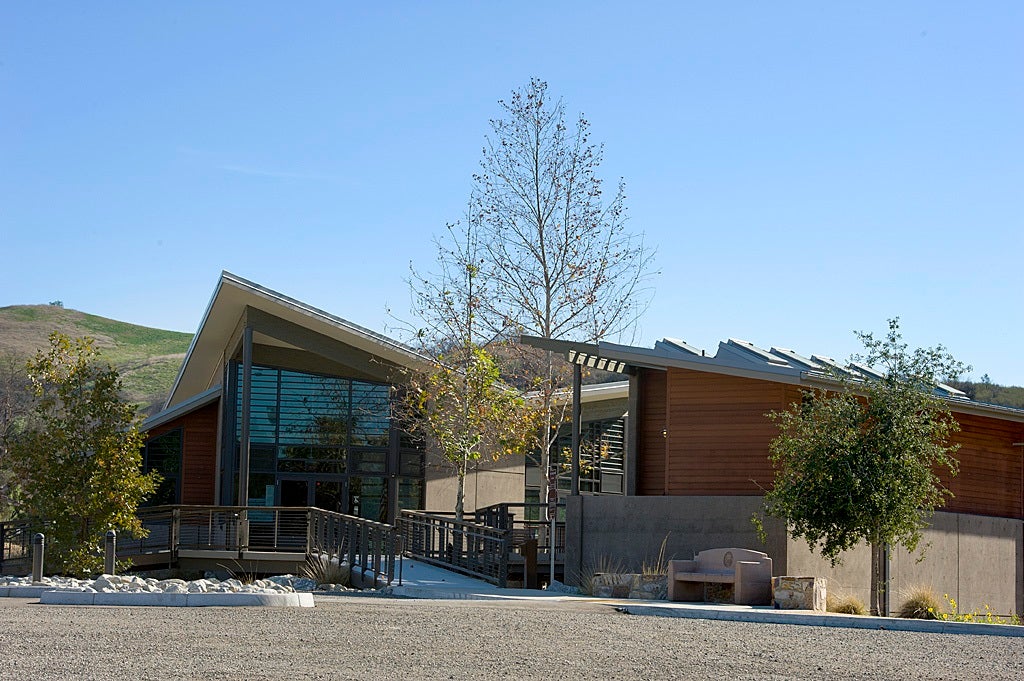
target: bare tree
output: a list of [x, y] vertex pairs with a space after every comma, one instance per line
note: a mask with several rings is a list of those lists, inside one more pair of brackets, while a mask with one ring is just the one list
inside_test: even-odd
[[8, 449], [20, 431], [25, 429], [33, 403], [30, 380], [24, 363], [19, 362], [12, 356], [0, 356], [0, 520], [4, 519], [9, 513], [17, 482], [10, 471], [7, 459]]
[[589, 122], [580, 114], [573, 131], [566, 126], [564, 103], [547, 99], [547, 83], [533, 78], [527, 86], [512, 93], [511, 99], [499, 101], [506, 115], [490, 122], [493, 134], [486, 139], [479, 173], [474, 176], [475, 186], [469, 218], [475, 221], [483, 254], [482, 273], [492, 290], [483, 304], [486, 319], [495, 333], [511, 327], [538, 337], [591, 341], [630, 331], [649, 301], [649, 292], [643, 288], [652, 258], [641, 237], [626, 231], [625, 187], [621, 179], [609, 201], [605, 201], [599, 170], [604, 148], [589, 141]]
[[[490, 121], [491, 133], [487, 137], [464, 221], [448, 227], [448, 234], [437, 242], [439, 269], [426, 275], [413, 270], [411, 284], [415, 313], [426, 325], [421, 334], [435, 334], [434, 343], [456, 346], [466, 340], [483, 345], [515, 339], [520, 333], [544, 338], [589, 342], [630, 332], [649, 302], [651, 290], [646, 287], [654, 254], [639, 235], [626, 231], [625, 186], [621, 179], [607, 200], [598, 172], [604, 148], [589, 141], [589, 123], [581, 114], [571, 129], [566, 123], [564, 102], [549, 100], [546, 82], [534, 79], [500, 103], [504, 116]], [[564, 418], [566, 401], [557, 397], [571, 379], [567, 365], [552, 353], [524, 349], [515, 364], [529, 375], [505, 378], [534, 390], [543, 413], [539, 460], [542, 470], [548, 470], [551, 445]]]
[[[561, 100], [550, 101], [546, 82], [535, 79], [500, 103], [505, 115], [491, 122], [492, 134], [486, 139], [479, 173], [475, 175], [474, 210], [484, 255], [481, 276], [490, 286], [481, 317], [496, 334], [512, 327], [521, 333], [543, 338], [591, 342], [629, 332], [650, 301], [650, 290], [645, 288], [653, 256], [641, 237], [626, 230], [625, 186], [621, 178], [610, 197], [604, 197], [603, 183], [597, 172], [603, 159], [603, 147], [590, 142], [590, 124], [581, 113], [572, 129], [565, 122], [565, 106]], [[556, 396], [570, 381], [568, 369], [552, 352], [529, 353], [528, 362], [544, 414], [539, 461], [542, 471], [550, 468], [549, 456], [560, 425], [564, 421], [567, 401]]]

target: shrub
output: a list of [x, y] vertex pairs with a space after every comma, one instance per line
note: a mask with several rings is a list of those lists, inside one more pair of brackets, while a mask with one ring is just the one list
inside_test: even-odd
[[622, 574], [626, 572], [624, 564], [620, 559], [611, 557], [606, 555], [603, 555], [586, 562], [578, 576], [578, 585], [582, 593], [593, 596], [595, 584], [595, 575], [602, 574]]
[[897, 615], [902, 618], [921, 619], [937, 619], [941, 611], [939, 601], [932, 588], [928, 586], [916, 586], [911, 588], [907, 594], [906, 599], [899, 609]]
[[1003, 617], [995, 614], [987, 604], [984, 605], [985, 612], [982, 614], [975, 610], [968, 612], [961, 611], [956, 600], [945, 593], [944, 597], [949, 607], [949, 612], [945, 613], [935, 610], [938, 619], [945, 621], [950, 621], [974, 623], [1000, 624], [1021, 625], [1023, 621], [1015, 612], [1008, 617]]
[[251, 584], [258, 580], [258, 575], [252, 565], [247, 567], [237, 560], [233, 560], [233, 566], [218, 563], [217, 565], [226, 571], [230, 579], [234, 579], [244, 584]]
[[316, 582], [317, 586], [331, 584], [346, 586], [350, 585], [351, 574], [348, 565], [341, 565], [337, 559], [327, 559], [307, 554], [306, 561], [299, 571], [301, 575]]
[[661, 543], [659, 552], [656, 558], [650, 561], [646, 559], [642, 562], [641, 573], [644, 577], [653, 577], [666, 576], [668, 573], [668, 562], [672, 556], [666, 556], [666, 552], [667, 542], [670, 534], [668, 532]]
[[868, 610], [863, 602], [855, 596], [849, 595], [840, 596], [831, 594], [827, 594], [826, 601], [826, 608], [828, 612], [843, 614], [849, 614], [863, 616], [868, 614]]

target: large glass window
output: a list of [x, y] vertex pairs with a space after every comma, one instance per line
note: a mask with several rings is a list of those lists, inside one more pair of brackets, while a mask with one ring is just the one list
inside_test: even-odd
[[349, 481], [349, 514], [380, 522], [387, 522], [387, 485], [384, 477], [370, 476], [350, 476]]
[[183, 431], [179, 428], [153, 438], [146, 443], [143, 453], [143, 467], [145, 474], [154, 471], [162, 475], [162, 480], [153, 495], [145, 502], [145, 506], [154, 506], [180, 503], [181, 464]]
[[[624, 494], [624, 418], [615, 418], [583, 422], [581, 429], [580, 464], [580, 489], [581, 493], [606, 494]], [[552, 459], [559, 466], [558, 487], [561, 492], [571, 490], [571, 424], [565, 424], [560, 430], [552, 446]], [[537, 457], [527, 457], [527, 479], [543, 479], [529, 473], [538, 466]], [[536, 491], [527, 488], [527, 496]]]
[[[389, 385], [255, 365], [252, 369], [251, 398], [249, 504], [260, 504], [275, 496], [277, 503], [299, 504], [304, 493], [306, 502], [376, 520], [388, 520], [388, 477], [399, 474], [399, 499], [393, 501], [403, 508], [421, 508], [423, 496], [422, 443], [391, 441], [391, 409], [392, 389]], [[236, 364], [231, 373], [235, 390], [233, 424], [236, 449], [240, 444], [243, 382], [242, 370]]]

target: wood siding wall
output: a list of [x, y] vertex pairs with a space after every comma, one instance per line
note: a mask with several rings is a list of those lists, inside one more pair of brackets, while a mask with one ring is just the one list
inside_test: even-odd
[[940, 471], [940, 478], [955, 496], [948, 501], [944, 511], [1016, 518], [1024, 518], [1024, 448], [1012, 444], [1024, 442], [1024, 424], [971, 414], [955, 414], [962, 429], [952, 438], [962, 446], [956, 455], [960, 463], [958, 476], [952, 477]]
[[218, 401], [215, 402], [160, 426], [146, 433], [147, 440], [177, 428], [183, 429], [181, 493], [181, 504], [215, 504], [216, 459], [218, 432]]
[[769, 411], [784, 408], [787, 385], [739, 377], [669, 368], [667, 393], [669, 406], [667, 494], [688, 495], [759, 495], [771, 485], [774, 476], [767, 455], [767, 444], [778, 430], [764, 415]]
[[[683, 369], [670, 368], [666, 371], [642, 370], [640, 380], [637, 495], [760, 495], [773, 484], [774, 474], [768, 459], [768, 445], [778, 431], [765, 416], [768, 411], [784, 409], [801, 398], [799, 386]], [[1012, 445], [1024, 441], [1024, 424], [991, 417], [954, 413], [963, 428], [953, 439], [959, 444], [960, 473], [954, 478], [940, 471], [941, 480], [954, 494], [943, 511], [1024, 519], [1024, 447]]]
[[640, 394], [638, 400], [638, 412], [640, 416], [637, 429], [637, 495], [662, 495], [671, 493], [666, 488], [667, 470], [666, 439], [663, 432], [667, 427], [666, 372], [641, 368], [639, 378]]

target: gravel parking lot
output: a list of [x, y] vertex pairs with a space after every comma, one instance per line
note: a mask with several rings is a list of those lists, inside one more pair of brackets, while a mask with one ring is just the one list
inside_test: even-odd
[[352, 597], [319, 598], [316, 608], [140, 608], [43, 606], [19, 599], [0, 599], [0, 678], [7, 679], [482, 679], [501, 678], [534, 679], [783, 678], [1024, 679], [1024, 638], [946, 635], [631, 616], [601, 604], [498, 601], [439, 601]]

